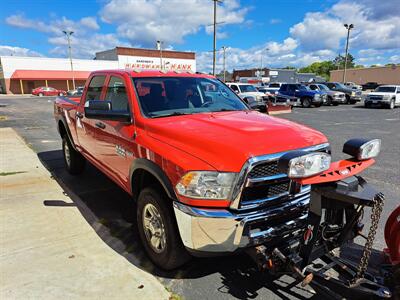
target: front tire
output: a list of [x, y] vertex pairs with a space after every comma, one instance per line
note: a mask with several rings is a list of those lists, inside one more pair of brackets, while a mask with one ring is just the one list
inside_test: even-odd
[[167, 197], [164, 193], [160, 192], [160, 187], [154, 185], [143, 189], [139, 195], [137, 205], [137, 217], [138, 229], [140, 237], [146, 252], [154, 264], [162, 269], [171, 270], [181, 266], [188, 261], [190, 257], [183, 245], [173, 212], [171, 201]]
[[42, 93], [39, 93], [38, 96], [41, 97], [45, 94]]
[[393, 98], [390, 102], [388, 109], [389, 108], [390, 109], [394, 109], [395, 107], [395, 101]]
[[64, 159], [65, 166], [68, 172], [72, 175], [77, 175], [82, 173], [84, 169], [86, 162], [85, 158], [78, 152], [73, 148], [71, 142], [70, 142], [68, 137], [65, 135], [62, 140], [62, 148]]
[[312, 107], [311, 106], [311, 100], [308, 98], [304, 98], [302, 101], [302, 106], [306, 108]]

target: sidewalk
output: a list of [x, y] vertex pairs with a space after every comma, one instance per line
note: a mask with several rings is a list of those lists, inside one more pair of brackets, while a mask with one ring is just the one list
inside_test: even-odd
[[[0, 299], [167, 299], [171, 297], [164, 287], [155, 277], [131, 264], [106, 245], [97, 235], [91, 226], [86, 222], [73, 202], [64, 194], [61, 188], [42, 165], [36, 155], [11, 128], [0, 128]], [[59, 205], [46, 206], [46, 202]]]

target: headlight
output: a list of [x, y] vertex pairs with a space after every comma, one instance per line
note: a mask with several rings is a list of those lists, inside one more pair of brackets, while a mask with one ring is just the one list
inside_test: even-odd
[[302, 151], [294, 151], [286, 154], [279, 159], [278, 166], [281, 172], [287, 173], [289, 178], [300, 178], [309, 177], [320, 173], [324, 171], [329, 169], [331, 161], [331, 157], [329, 154], [321, 152], [309, 153]]
[[256, 96], [257, 101], [262, 101], [263, 100], [263, 96]]
[[224, 173], [209, 171], [191, 171], [184, 175], [180, 180], [176, 186], [176, 190], [180, 195], [191, 198], [212, 199], [229, 199], [231, 195], [233, 184], [236, 178], [237, 173]]
[[315, 94], [314, 97], [315, 99], [319, 99], [320, 97], [320, 95], [319, 94]]
[[384, 94], [383, 99], [388, 100], [390, 97], [390, 95], [385, 95]]
[[351, 92], [351, 96], [355, 96], [357, 94], [354, 92], [355, 91]]
[[359, 160], [364, 160], [378, 156], [380, 152], [381, 144], [381, 140], [379, 139], [367, 140], [369, 139], [351, 139], [346, 142], [343, 147], [343, 152], [357, 158]]

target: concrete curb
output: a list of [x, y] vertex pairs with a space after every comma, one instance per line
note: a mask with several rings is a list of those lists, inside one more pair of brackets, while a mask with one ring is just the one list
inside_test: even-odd
[[81, 215], [75, 203], [66, 195], [61, 187], [53, 180], [36, 155], [11, 128], [0, 128], [0, 135], [0, 283], [0, 299], [53, 299], [58, 298], [91, 299], [168, 299], [170, 295], [162, 284], [152, 275], [133, 265], [106, 245]]

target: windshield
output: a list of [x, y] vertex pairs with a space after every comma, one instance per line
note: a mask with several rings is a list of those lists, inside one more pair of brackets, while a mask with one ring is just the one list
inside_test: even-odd
[[303, 85], [299, 85], [296, 87], [300, 90], [308, 90], [306, 91], [310, 90], [308, 86]]
[[319, 90], [329, 91], [330, 89], [326, 86], [322, 84], [320, 84], [317, 86], [321, 89]]
[[248, 110], [248, 108], [231, 89], [216, 79], [188, 77], [148, 77], [146, 78], [133, 78], [133, 82], [136, 89], [142, 111], [148, 117], [163, 117], [175, 115], [191, 114], [208, 112]]
[[280, 84], [278, 83], [270, 83], [269, 86], [271, 88], [279, 88], [280, 86]]
[[249, 92], [257, 92], [257, 89], [252, 85], [239, 85], [239, 87], [242, 93]]
[[343, 89], [347, 89], [350, 87], [347, 87], [344, 85], [340, 83], [335, 83], [336, 87], [339, 88]]
[[396, 89], [396, 87], [388, 86], [381, 86], [377, 88], [376, 87], [375, 92], [379, 92], [394, 93]]

